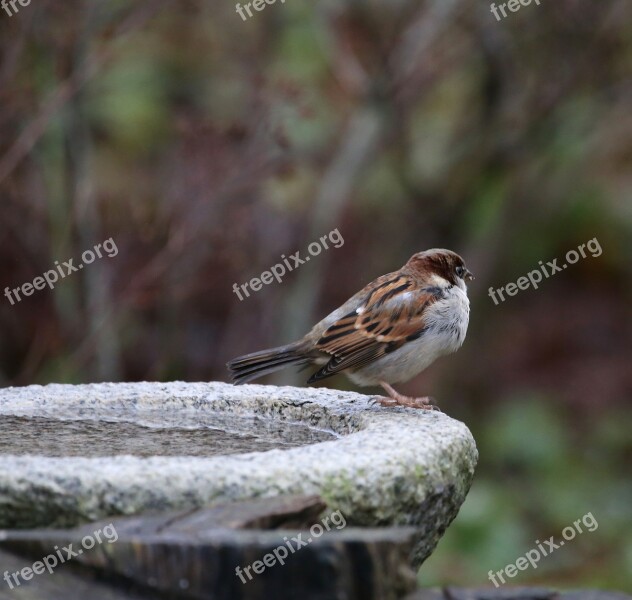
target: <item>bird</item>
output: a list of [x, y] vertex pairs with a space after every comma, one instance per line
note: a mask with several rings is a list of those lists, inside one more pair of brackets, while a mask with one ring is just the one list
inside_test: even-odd
[[414, 254], [399, 270], [378, 277], [319, 322], [301, 339], [289, 344], [237, 357], [227, 363], [234, 384], [242, 384], [291, 365], [320, 367], [308, 380], [308, 385], [342, 372], [358, 386], [381, 386], [389, 395], [377, 397], [380, 405], [389, 407], [400, 406], [422, 409], [436, 409], [429, 397], [412, 398], [401, 394], [390, 385], [409, 380], [424, 370], [439, 357], [455, 352], [464, 342], [468, 326], [470, 309], [466, 282], [475, 278], [458, 254], [448, 249], [434, 248]]

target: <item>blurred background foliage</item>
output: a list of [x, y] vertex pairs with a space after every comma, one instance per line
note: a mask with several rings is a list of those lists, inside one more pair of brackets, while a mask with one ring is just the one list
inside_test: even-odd
[[[439, 245], [460, 252], [477, 278], [470, 287], [472, 315], [466, 346], [400, 389], [408, 394], [433, 394], [447, 413], [468, 423], [480, 448], [480, 460], [474, 485], [460, 514], [418, 576], [422, 584], [486, 585], [488, 571], [501, 568], [591, 511], [599, 529], [581, 535], [511, 583], [632, 589], [631, 372], [632, 218], [632, 6], [628, 0], [541, 0], [497, 22], [485, 0], [277, 2], [243, 22], [231, 2], [159, 1], [34, 0], [15, 15], [0, 14], [0, 287], [16, 287], [112, 236], [120, 252], [16, 304], [0, 301], [0, 385], [115, 380], [227, 380], [224, 362], [235, 355], [290, 341], [377, 275], [397, 269], [413, 252]], [[497, 288], [596, 236], [604, 251], [495, 306], [486, 293], [490, 286]], [[346, 242], [240, 302], [232, 289], [337, 227]], [[306, 375], [286, 372], [267, 379], [275, 383], [302, 383]], [[353, 390], [345, 379], [327, 381], [327, 385]]]

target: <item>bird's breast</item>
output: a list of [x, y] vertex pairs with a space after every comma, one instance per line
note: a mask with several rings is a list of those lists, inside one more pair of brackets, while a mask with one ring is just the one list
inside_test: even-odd
[[406, 343], [395, 351], [389, 353], [348, 375], [355, 383], [362, 385], [373, 385], [381, 381], [395, 383], [408, 381], [425, 369], [439, 357], [456, 351], [462, 344], [465, 338], [469, 321], [469, 301], [465, 292], [456, 286], [445, 291], [443, 298], [428, 307], [425, 320], [426, 324], [424, 334], [417, 339]]
[[469, 301], [466, 292], [455, 286], [445, 292], [444, 298], [437, 302], [429, 308], [427, 322], [428, 330], [442, 339], [445, 346], [444, 354], [456, 351], [464, 342], [469, 322]]

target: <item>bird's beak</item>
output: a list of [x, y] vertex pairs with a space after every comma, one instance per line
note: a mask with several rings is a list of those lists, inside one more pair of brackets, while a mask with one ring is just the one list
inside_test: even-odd
[[476, 279], [475, 278], [473, 274], [468, 270], [466, 268], [465, 279], [472, 280]]

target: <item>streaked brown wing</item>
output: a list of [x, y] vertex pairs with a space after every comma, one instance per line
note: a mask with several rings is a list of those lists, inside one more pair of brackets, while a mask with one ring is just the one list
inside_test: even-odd
[[395, 275], [391, 274], [379, 278], [367, 292], [366, 298], [357, 309], [343, 317], [331, 325], [317, 342], [315, 348], [332, 356], [328, 363], [309, 379], [309, 383], [328, 377], [345, 369], [361, 367], [419, 337], [423, 334], [426, 326], [424, 319], [426, 308], [442, 297], [442, 290], [437, 287], [419, 288], [412, 279], [403, 274]]

